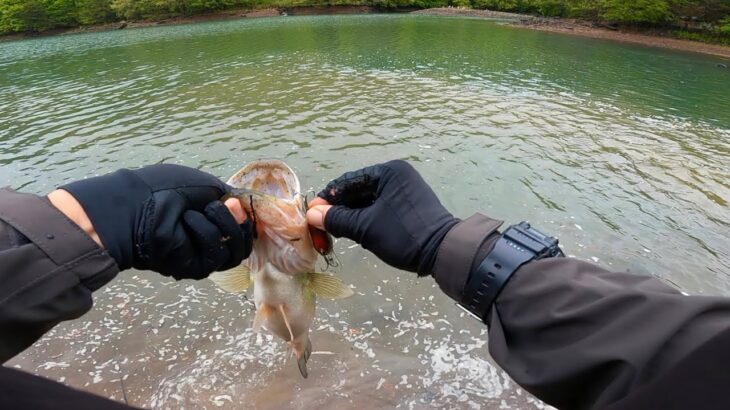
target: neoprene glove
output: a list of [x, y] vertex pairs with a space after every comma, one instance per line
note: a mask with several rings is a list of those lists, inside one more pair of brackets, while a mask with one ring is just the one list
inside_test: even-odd
[[169, 164], [160, 164], [133, 170], [124, 169], [102, 176], [74, 182], [61, 187], [72, 195], [83, 207], [102, 242], [121, 270], [132, 268], [153, 270], [176, 279], [203, 279], [214, 271], [229, 269], [238, 265], [251, 253], [253, 229], [253, 224], [249, 218], [240, 226], [226, 207], [219, 201], [231, 188], [212, 175], [192, 168]]
[[441, 203], [431, 188], [411, 165], [404, 161], [397, 160], [346, 173], [332, 181], [317, 195], [334, 206], [327, 212], [324, 224], [325, 229], [336, 237], [346, 237], [357, 242], [388, 264], [397, 268], [417, 273], [422, 276], [431, 274], [439, 246], [450, 229], [459, 222]]

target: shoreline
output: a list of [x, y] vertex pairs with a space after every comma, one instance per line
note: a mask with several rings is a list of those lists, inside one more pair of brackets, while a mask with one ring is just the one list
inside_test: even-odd
[[84, 27], [51, 30], [46, 32], [29, 34], [25, 33], [9, 34], [0, 36], [0, 42], [39, 38], [51, 36], [100, 32], [134, 28], [188, 24], [210, 21], [219, 21], [252, 18], [307, 15], [363, 14], [382, 13], [408, 13], [418, 15], [449, 17], [464, 17], [507, 20], [512, 27], [598, 39], [608, 40], [673, 50], [695, 53], [730, 59], [730, 46], [679, 39], [667, 36], [667, 31], [645, 29], [647, 30], [618, 28], [590, 21], [562, 18], [540, 17], [523, 14], [463, 8], [435, 8], [418, 10], [408, 9], [382, 9], [370, 6], [303, 6], [301, 7], [288, 7], [253, 9], [236, 9], [184, 17], [177, 17], [159, 20], [124, 21]]
[[542, 17], [520, 14], [483, 10], [454, 8], [435, 8], [416, 11], [411, 14], [448, 17], [466, 17], [492, 19], [501, 19], [510, 21], [512, 27], [598, 39], [608, 40], [641, 45], [671, 50], [695, 53], [730, 59], [730, 46], [674, 38], [659, 30], [645, 30], [618, 28], [599, 23], [584, 20], [561, 18]]

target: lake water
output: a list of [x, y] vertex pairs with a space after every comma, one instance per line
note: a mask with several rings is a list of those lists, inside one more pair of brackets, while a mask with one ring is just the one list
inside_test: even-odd
[[[421, 171], [450, 210], [463, 218], [477, 211], [514, 223], [527, 218], [541, 230], [559, 236], [567, 253], [617, 270], [661, 277], [692, 294], [730, 295], [730, 70], [717, 67], [722, 59], [506, 27], [495, 21], [388, 15], [270, 18], [139, 29], [38, 39], [0, 44], [0, 184], [42, 194], [64, 182], [123, 168], [167, 161], [197, 167], [226, 178], [252, 158], [283, 158], [297, 171], [305, 188], [315, 190], [345, 171], [393, 158], [409, 159]], [[60, 325], [9, 364], [131, 404], [159, 408], [426, 408], [541, 408], [542, 404], [517, 387], [488, 357], [485, 327], [462, 314], [432, 282], [388, 267], [349, 241], [336, 242], [341, 277], [355, 288], [356, 296], [341, 302], [320, 301], [311, 334], [315, 352], [309, 364], [309, 379], [303, 381], [284, 343], [250, 330], [254, 310], [250, 300], [216, 290], [209, 281], [173, 283], [151, 272], [125, 272], [97, 294], [95, 309], [82, 318]]]

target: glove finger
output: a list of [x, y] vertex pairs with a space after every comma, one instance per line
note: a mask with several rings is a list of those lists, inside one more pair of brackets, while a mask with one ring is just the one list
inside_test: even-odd
[[230, 252], [223, 239], [223, 235], [219, 228], [210, 221], [201, 213], [189, 210], [184, 213], [183, 219], [190, 238], [194, 245], [195, 253], [193, 260], [197, 260], [198, 266], [191, 266], [190, 276], [196, 279], [202, 279], [225, 264], [230, 258]]
[[341, 206], [332, 206], [326, 214], [324, 224], [326, 231], [336, 237], [345, 237], [362, 244], [363, 237], [363, 233], [367, 227], [365, 220], [365, 209], [352, 209]]
[[218, 270], [226, 270], [238, 266], [246, 258], [250, 255], [252, 249], [253, 223], [249, 217], [242, 225], [237, 224], [233, 216], [225, 205], [219, 201], [212, 201], [205, 209], [205, 216], [221, 231], [224, 241], [224, 243], [227, 247], [230, 255], [229, 260], [222, 264]]
[[352, 208], [362, 208], [371, 205], [377, 197], [378, 185], [383, 172], [383, 163], [358, 170], [346, 173], [328, 183], [326, 187], [316, 195], [324, 199], [329, 203], [333, 205], [343, 205]]

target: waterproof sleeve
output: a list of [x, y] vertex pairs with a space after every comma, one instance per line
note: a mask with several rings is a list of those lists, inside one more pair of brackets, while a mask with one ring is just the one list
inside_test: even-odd
[[53, 206], [46, 198], [0, 188], [0, 363], [3, 363], [29, 346], [60, 321], [77, 318], [90, 309], [92, 305], [91, 293], [111, 280], [119, 272], [114, 260], [74, 223]]
[[[569, 258], [551, 258], [524, 264], [512, 277], [502, 290], [492, 308], [489, 320], [489, 350], [494, 359], [516, 382], [542, 400], [560, 408], [595, 408], [604, 406], [626, 397], [641, 387], [666, 373], [679, 362], [730, 327], [730, 299], [717, 297], [686, 296], [656, 278], [611, 272], [589, 263]], [[480, 262], [491, 249], [499, 236], [497, 229], [500, 223], [478, 214], [462, 222], [449, 232], [441, 246], [434, 269], [434, 277], [444, 292], [458, 301], [472, 266]]]

